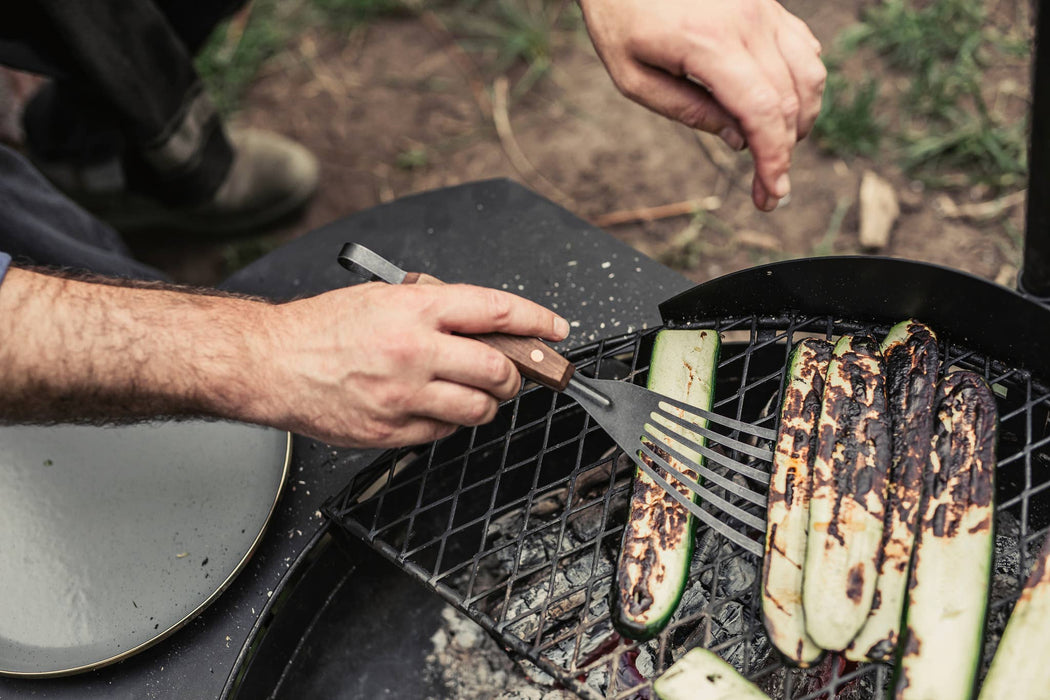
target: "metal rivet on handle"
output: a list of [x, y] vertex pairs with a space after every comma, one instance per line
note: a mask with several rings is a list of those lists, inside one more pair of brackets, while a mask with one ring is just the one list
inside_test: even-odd
[[530, 354], [530, 358], [533, 362], [537, 363], [541, 363], [544, 359], [544, 355], [542, 351], [538, 349], [533, 349]]

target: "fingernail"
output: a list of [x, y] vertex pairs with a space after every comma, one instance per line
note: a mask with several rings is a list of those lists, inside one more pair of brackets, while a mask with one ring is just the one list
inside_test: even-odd
[[780, 176], [776, 182], [773, 194], [778, 198], [784, 198], [790, 191], [791, 186], [789, 177], [787, 173], [785, 173]]
[[556, 317], [554, 323], [554, 330], [556, 335], [561, 339], [567, 337], [570, 331], [570, 326], [567, 320], [560, 317]]
[[725, 127], [719, 132], [719, 136], [732, 148], [738, 151], [744, 149], [745, 141], [743, 135], [736, 129], [732, 127]]
[[780, 200], [773, 196], [767, 196], [763, 202], [760, 208], [766, 212], [770, 212], [774, 211], [777, 207]]

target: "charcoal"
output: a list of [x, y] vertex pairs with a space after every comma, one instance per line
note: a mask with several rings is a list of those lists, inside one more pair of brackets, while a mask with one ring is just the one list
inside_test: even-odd
[[760, 632], [761, 625], [752, 621], [746, 607], [737, 601], [728, 601], [720, 608], [713, 618], [711, 647], [732, 640], [737, 642], [719, 650], [719, 655], [728, 663], [745, 673], [764, 666], [771, 653], [771, 647], [765, 635]]
[[542, 696], [542, 700], [578, 700], [578, 696], [568, 691], [560, 689], [556, 689], [548, 692]]
[[549, 561], [547, 537], [541, 533], [526, 536], [522, 542], [518, 555], [518, 568], [522, 570], [537, 567]]
[[549, 688], [555, 685], [555, 679], [537, 666], [526, 659], [517, 659], [516, 661], [519, 668], [530, 682], [540, 686]]
[[532, 687], [525, 687], [507, 691], [495, 697], [494, 700], [543, 700], [544, 696], [543, 691], [538, 688]]
[[733, 598], [752, 590], [757, 577], [757, 571], [755, 565], [741, 557], [736, 557], [724, 563], [721, 568], [721, 574], [719, 584], [719, 590], [723, 595]]
[[694, 550], [694, 554], [691, 566], [691, 574], [695, 574], [712, 560], [722, 545], [723, 539], [718, 533], [713, 530], [702, 525], [698, 525], [698, 535]]
[[677, 608], [672, 618], [674, 622], [682, 619], [700, 614], [706, 610], [708, 603], [708, 599], [706, 595], [707, 589], [701, 582], [697, 581], [688, 587], [684, 592]]
[[498, 542], [504, 540], [514, 540], [520, 533], [524, 524], [524, 512], [520, 509], [515, 509], [499, 516], [491, 520], [486, 531], [487, 541]]
[[1022, 576], [1022, 564], [1019, 551], [1020, 527], [1015, 517], [1008, 512], [1001, 512], [996, 515], [995, 530], [995, 551], [993, 577], [1003, 577], [1020, 583]]
[[604, 665], [589, 672], [586, 677], [584, 683], [595, 690], [600, 694], [604, 694], [609, 684], [609, 669]]
[[601, 534], [606, 528], [606, 522], [602, 506], [600, 503], [573, 514], [569, 520], [570, 530], [580, 543], [591, 542]]

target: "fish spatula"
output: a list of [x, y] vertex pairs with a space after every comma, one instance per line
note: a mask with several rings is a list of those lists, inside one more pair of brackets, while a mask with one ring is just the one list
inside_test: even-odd
[[[729, 517], [764, 532], [765, 520], [713, 492], [709, 485], [719, 486], [727, 493], [764, 508], [767, 496], [707, 467], [706, 461], [763, 484], [769, 483], [769, 470], [756, 465], [772, 463], [773, 453], [746, 440], [774, 442], [777, 432], [670, 399], [631, 382], [584, 377], [575, 366], [539, 339], [505, 334], [487, 334], [471, 336], [503, 352], [524, 376], [576, 400], [643, 472], [700, 520], [749, 552], [762, 556], [762, 545], [693, 501], [690, 491]], [[397, 284], [443, 284], [440, 280], [426, 274], [407, 272], [372, 251], [356, 243], [345, 243], [337, 259], [348, 269], [368, 279]], [[733, 437], [709, 429], [713, 424], [739, 436]], [[739, 455], [751, 464], [729, 457], [726, 452]], [[702, 461], [691, 458], [688, 453], [702, 455]]]

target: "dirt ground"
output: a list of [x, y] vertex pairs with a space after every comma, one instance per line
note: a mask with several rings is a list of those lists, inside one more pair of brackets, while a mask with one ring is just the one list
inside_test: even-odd
[[[842, 160], [824, 155], [808, 140], [799, 146], [792, 171], [793, 191], [789, 204], [768, 215], [756, 211], [750, 201], [750, 156], [729, 151], [718, 140], [669, 122], [626, 100], [616, 91], [582, 31], [556, 34], [552, 74], [522, 97], [505, 101], [483, 81], [472, 58], [458, 48], [432, 13], [420, 16], [379, 20], [348, 33], [318, 27], [298, 36], [287, 50], [268, 62], [251, 88], [236, 121], [282, 132], [309, 146], [322, 160], [321, 191], [301, 218], [255, 240], [238, 244], [153, 237], [131, 241], [138, 255], [186, 282], [211, 283], [273, 246], [350, 213], [415, 192], [484, 178], [508, 177], [522, 182], [647, 254], [670, 263], [697, 282], [770, 260], [825, 254], [877, 253], [943, 264], [1012, 286], [1021, 254], [1019, 237], [1003, 230], [1023, 231], [1023, 195], [1004, 211], [1009, 227], [945, 215], [944, 194], [927, 193], [903, 176], [890, 158]], [[858, 188], [862, 176], [869, 169], [893, 184], [903, 209], [885, 249], [866, 252], [859, 244]], [[859, 2], [828, 3], [817, 0], [786, 0], [785, 6], [806, 21], [826, 45], [858, 17]], [[607, 224], [610, 213], [692, 201], [709, 213], [619, 224]], [[1018, 86], [1015, 111], [1024, 114], [1028, 75], [1008, 76]], [[993, 196], [978, 189], [949, 194], [956, 205]]]

